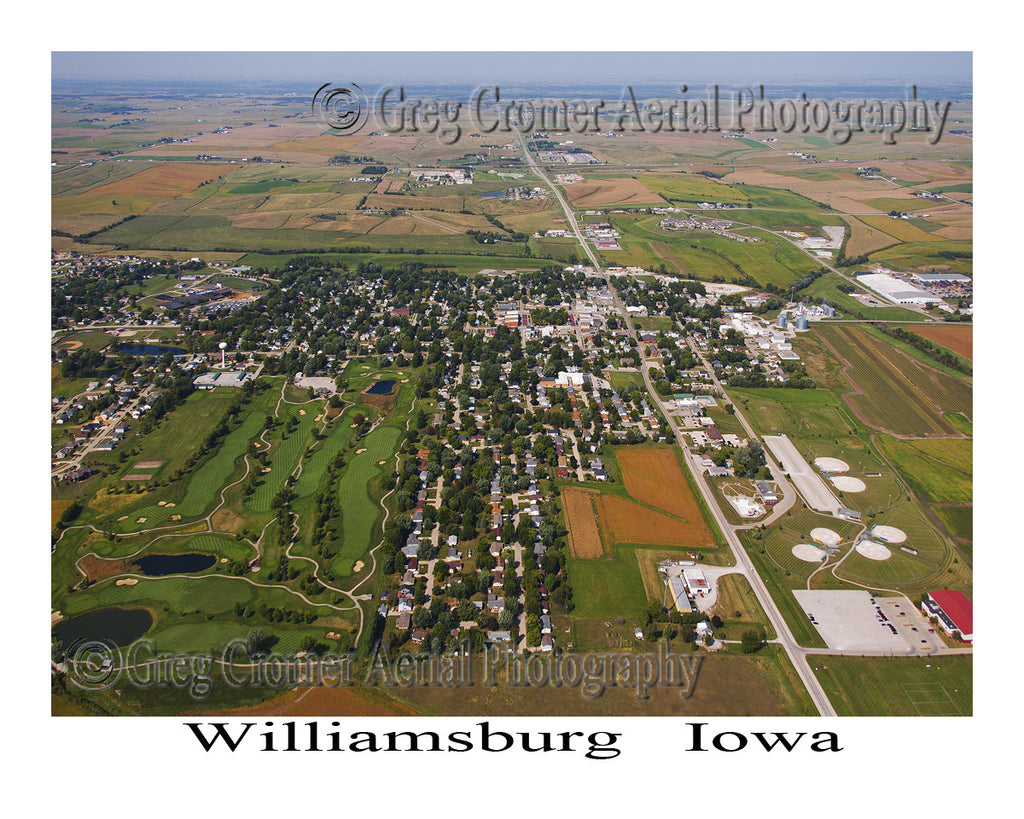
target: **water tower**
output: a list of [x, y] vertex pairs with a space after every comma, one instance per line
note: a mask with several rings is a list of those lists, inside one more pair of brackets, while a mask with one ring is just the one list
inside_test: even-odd
[[227, 346], [228, 346], [226, 342], [222, 342], [218, 345], [222, 355], [222, 360], [221, 364], [222, 368], [226, 368], [225, 353]]

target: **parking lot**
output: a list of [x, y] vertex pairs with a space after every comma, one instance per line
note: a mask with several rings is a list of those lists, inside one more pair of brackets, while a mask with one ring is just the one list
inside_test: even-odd
[[873, 597], [870, 592], [858, 590], [794, 590], [794, 594], [808, 616], [830, 648], [854, 651], [858, 650], [904, 654], [933, 651], [942, 647], [943, 643], [922, 614], [906, 597]]

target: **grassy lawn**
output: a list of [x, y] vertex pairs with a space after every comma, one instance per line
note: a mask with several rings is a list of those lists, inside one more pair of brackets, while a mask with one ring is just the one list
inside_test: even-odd
[[823, 656], [810, 659], [812, 669], [817, 676], [837, 713], [841, 716], [970, 716], [973, 712], [973, 657], [968, 654], [932, 658]]

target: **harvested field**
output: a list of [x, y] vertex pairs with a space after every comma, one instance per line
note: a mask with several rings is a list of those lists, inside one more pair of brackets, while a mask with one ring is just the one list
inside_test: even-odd
[[968, 359], [973, 360], [973, 326], [946, 326], [940, 325], [938, 326], [917, 326], [905, 328], [956, 353]]
[[103, 196], [123, 194], [131, 194], [148, 196], [173, 197], [194, 189], [202, 182], [216, 180], [218, 176], [227, 174], [237, 170], [239, 166], [225, 165], [191, 164], [179, 162], [173, 162], [145, 169], [126, 178], [92, 189], [89, 193]]
[[688, 530], [686, 524], [668, 515], [658, 513], [636, 502], [617, 495], [601, 495], [597, 504], [602, 530], [610, 542], [688, 547], [715, 545], [709, 536], [707, 543], [699, 541]]
[[690, 521], [701, 520], [700, 511], [690, 490], [678, 459], [673, 450], [665, 448], [655, 449], [644, 448], [640, 449], [618, 449], [616, 454], [627, 490], [632, 497], [671, 514]]
[[650, 204], [667, 204], [660, 195], [654, 193], [639, 181], [631, 178], [622, 179], [592, 180], [566, 185], [565, 189], [573, 204], [579, 207], [597, 207], [611, 205]]
[[562, 493], [570, 551], [572, 557], [583, 558], [600, 557], [604, 554], [593, 500], [601, 495], [599, 492], [577, 488], [565, 488]]

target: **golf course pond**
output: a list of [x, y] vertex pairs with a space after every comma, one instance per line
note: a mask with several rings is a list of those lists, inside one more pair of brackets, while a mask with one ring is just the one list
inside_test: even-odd
[[126, 609], [118, 607], [108, 607], [89, 612], [60, 622], [52, 629], [55, 637], [66, 649], [79, 641], [98, 641], [111, 642], [120, 647], [129, 646], [144, 635], [152, 625], [153, 618], [149, 611], [142, 609]]
[[209, 568], [216, 563], [216, 557], [210, 554], [191, 553], [174, 555], [158, 554], [147, 555], [135, 561], [140, 571], [144, 574], [151, 577], [159, 577], [168, 575], [199, 572]]
[[391, 393], [396, 382], [396, 381], [392, 379], [378, 381], [364, 392], [367, 394], [376, 395], [387, 395]]

